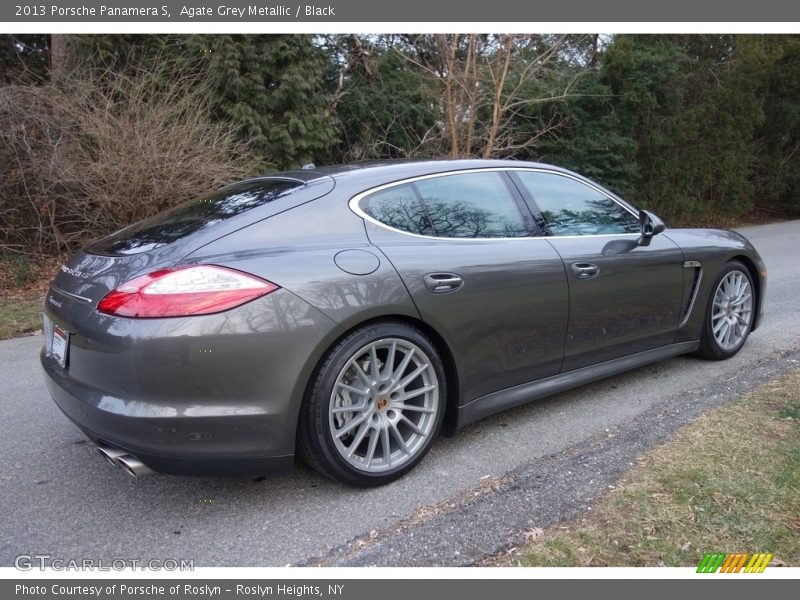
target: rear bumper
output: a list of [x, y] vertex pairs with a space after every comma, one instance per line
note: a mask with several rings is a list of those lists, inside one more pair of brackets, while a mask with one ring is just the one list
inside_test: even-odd
[[[240, 475], [281, 473], [292, 469], [297, 416], [307, 380], [320, 352], [321, 341], [337, 329], [332, 321], [283, 289], [227, 313], [182, 319], [129, 320], [96, 314], [76, 324], [45, 308], [47, 317], [71, 333], [67, 365], [64, 369], [48, 352], [48, 344], [40, 354], [49, 393], [61, 411], [95, 443], [125, 451], [158, 473], [195, 475]], [[276, 308], [292, 315], [294, 319], [276, 319]]]
[[254, 475], [284, 473], [291, 470], [294, 460], [292, 449], [287, 453], [279, 444], [270, 450], [268, 440], [276, 440], [270, 434], [277, 427], [285, 426], [285, 418], [256, 415], [207, 414], [201, 417], [174, 415], [150, 416], [132, 416], [116, 410], [125, 406], [125, 401], [104, 394], [69, 379], [53, 359], [47, 356], [43, 348], [41, 355], [47, 387], [55, 403], [64, 414], [96, 444], [121, 449], [134, 456], [156, 472], [177, 475]]

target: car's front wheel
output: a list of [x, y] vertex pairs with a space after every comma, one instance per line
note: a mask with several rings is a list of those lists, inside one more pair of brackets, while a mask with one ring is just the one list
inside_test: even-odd
[[319, 365], [304, 398], [298, 430], [298, 444], [301, 454], [312, 467], [335, 479], [352, 485], [373, 486], [385, 484], [402, 476], [420, 462], [440, 428], [444, 413], [446, 393], [444, 370], [433, 343], [419, 330], [403, 322], [381, 322], [367, 325], [350, 333], [330, 350]]
[[744, 344], [751, 330], [755, 312], [755, 292], [753, 282], [747, 267], [739, 261], [731, 261], [725, 265], [715, 281], [707, 306], [698, 355], [711, 360], [721, 360], [729, 358], [737, 353]]

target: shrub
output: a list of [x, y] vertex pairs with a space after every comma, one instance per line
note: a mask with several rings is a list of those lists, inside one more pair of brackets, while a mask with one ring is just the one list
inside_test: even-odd
[[99, 237], [216, 187], [254, 172], [265, 162], [254, 157], [248, 143], [237, 140], [233, 126], [211, 120], [206, 83], [193, 74], [181, 74], [172, 63], [155, 69], [124, 74], [78, 67], [59, 80], [37, 85], [11, 85], [0, 88], [0, 172], [0, 247], [17, 252], [44, 255], [70, 251], [90, 239]]

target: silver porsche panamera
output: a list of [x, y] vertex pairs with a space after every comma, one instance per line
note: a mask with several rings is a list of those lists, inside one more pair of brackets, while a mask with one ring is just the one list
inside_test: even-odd
[[45, 297], [45, 346], [40, 354], [50, 391], [58, 407], [90, 438], [109, 461], [135, 475], [151, 471], [176, 474], [262, 474], [290, 470], [296, 454], [325, 475], [352, 485], [379, 485], [397, 479], [418, 464], [439, 432], [450, 433], [487, 415], [658, 360], [688, 352], [716, 361], [736, 354], [759, 324], [767, 269], [753, 246], [737, 232], [702, 229], [668, 229], [655, 214], [638, 210], [598, 184], [564, 169], [535, 162], [465, 160], [367, 163], [282, 172], [238, 182], [92, 243], [62, 266]]

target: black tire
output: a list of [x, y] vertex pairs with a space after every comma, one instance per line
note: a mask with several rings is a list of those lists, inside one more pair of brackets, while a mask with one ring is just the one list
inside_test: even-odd
[[[732, 260], [723, 267], [714, 282], [707, 300], [700, 340], [700, 346], [695, 355], [708, 360], [725, 360], [737, 354], [744, 345], [751, 331], [756, 315], [757, 300], [755, 287], [748, 268], [738, 260]], [[728, 275], [735, 271], [742, 273], [749, 284], [753, 300], [748, 323], [741, 341], [732, 349], [723, 348], [714, 335], [712, 317], [714, 306], [714, 300], [716, 292], [721, 283]]]
[[[447, 391], [444, 367], [433, 343], [418, 329], [406, 323], [398, 321], [383, 321], [365, 325], [352, 331], [334, 345], [320, 361], [308, 385], [300, 411], [298, 427], [297, 443], [300, 456], [307, 464], [319, 472], [333, 479], [353, 486], [370, 487], [383, 485], [402, 477], [417, 465], [424, 457], [441, 428], [446, 406]], [[348, 462], [336, 445], [331, 423], [334, 418], [330, 413], [334, 399], [333, 392], [338, 378], [345, 370], [350, 360], [368, 345], [387, 339], [396, 339], [409, 342], [423, 352], [432, 372], [425, 377], [435, 377], [437, 386], [436, 409], [424, 419], [429, 431], [426, 437], [419, 436], [413, 455], [403, 458], [406, 462], [395, 468], [391, 468], [391, 459], [386, 461], [383, 472], [370, 472], [357, 468]], [[369, 436], [363, 443], [368, 445], [372, 435], [380, 434], [370, 429]], [[364, 401], [379, 406], [375, 398], [368, 399], [364, 397]], [[391, 406], [384, 412], [387, 417], [392, 411]], [[383, 448], [384, 441], [377, 442]]]

